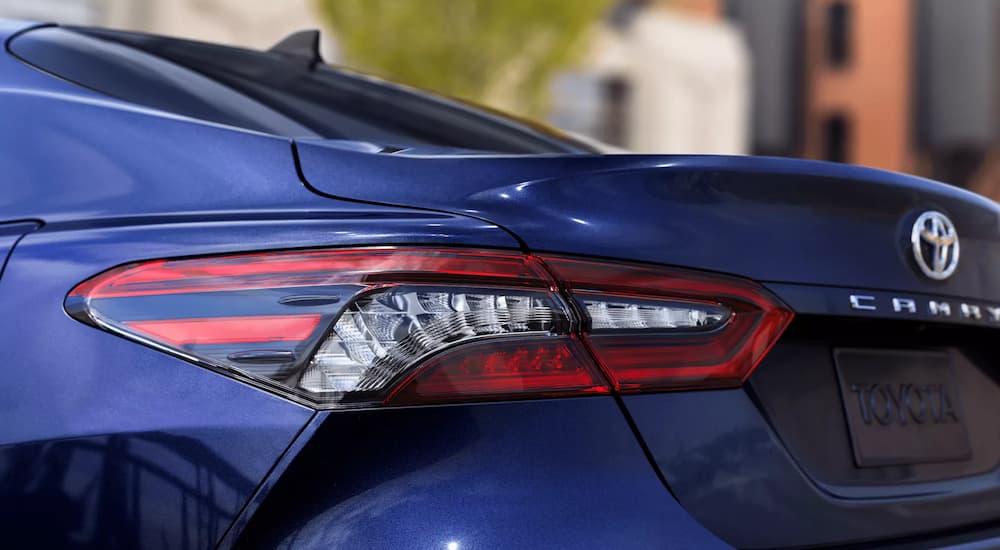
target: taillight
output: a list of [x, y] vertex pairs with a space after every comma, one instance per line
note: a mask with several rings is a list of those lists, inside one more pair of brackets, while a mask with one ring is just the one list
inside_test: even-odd
[[67, 311], [76, 318], [319, 408], [414, 404], [607, 393], [612, 385], [621, 391], [631, 391], [739, 385], [781, 333], [792, 316], [756, 285], [742, 280], [641, 266], [556, 257], [543, 259], [514, 252], [386, 247], [382, 248], [291, 251], [143, 262], [115, 268], [78, 285], [67, 298]]
[[555, 289], [551, 277], [537, 259], [517, 253], [495, 251], [377, 248], [348, 250], [297, 251], [144, 262], [113, 269], [77, 286], [67, 299], [67, 309], [73, 316], [117, 333], [254, 382], [285, 395], [322, 408], [359, 406], [388, 401], [399, 404], [545, 395], [558, 396], [608, 392], [607, 384], [575, 334], [577, 328], [569, 307]]
[[742, 384], [789, 324], [794, 315], [757, 284], [738, 278], [641, 265], [555, 257], [544, 259], [560, 285], [572, 295], [585, 315], [583, 331], [585, 340], [619, 392], [633, 392], [654, 390], [734, 387]]

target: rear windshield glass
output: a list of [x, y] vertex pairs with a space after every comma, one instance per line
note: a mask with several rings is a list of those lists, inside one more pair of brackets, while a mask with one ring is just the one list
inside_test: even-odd
[[126, 101], [190, 117], [283, 136], [351, 140], [401, 147], [445, 147], [518, 154], [587, 152], [587, 147], [561, 134], [458, 102], [320, 64], [313, 66], [306, 60], [275, 52], [264, 52], [143, 34], [78, 27], [45, 27], [22, 34], [11, 43], [11, 52], [36, 68], [90, 89]]

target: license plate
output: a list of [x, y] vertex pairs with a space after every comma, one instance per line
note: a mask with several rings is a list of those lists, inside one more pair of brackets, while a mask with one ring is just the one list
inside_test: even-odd
[[971, 457], [971, 451], [950, 357], [947, 353], [845, 349], [835, 350], [836, 367], [856, 465], [860, 467], [871, 467], [966, 460]]

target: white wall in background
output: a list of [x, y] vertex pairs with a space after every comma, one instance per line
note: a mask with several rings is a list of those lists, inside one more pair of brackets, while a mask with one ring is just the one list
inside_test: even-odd
[[103, 0], [0, 0], [0, 18], [19, 19], [47, 22], [56, 22], [87, 25], [99, 23], [103, 18], [105, 13]]
[[[94, 25], [174, 36], [260, 49], [266, 49], [291, 33], [299, 30], [321, 28], [318, 17], [311, 0], [0, 0], [0, 17], [72, 24]], [[325, 36], [322, 44], [324, 56], [328, 61], [336, 59], [335, 47], [331, 37]]]
[[[571, 131], [590, 133], [597, 127], [596, 137], [636, 152], [710, 154], [747, 154], [750, 149], [750, 121], [751, 77], [749, 52], [739, 30], [725, 21], [690, 16], [664, 9], [647, 9], [639, 13], [624, 27], [602, 28], [595, 38], [590, 59], [585, 68], [570, 79], [562, 78], [554, 89], [552, 122]], [[617, 81], [619, 103], [613, 100], [611, 81]], [[579, 89], [571, 88], [575, 81]]]
[[299, 30], [321, 27], [311, 0], [105, 0], [109, 8], [108, 26], [127, 28], [162, 34], [261, 49], [269, 47], [287, 35]]

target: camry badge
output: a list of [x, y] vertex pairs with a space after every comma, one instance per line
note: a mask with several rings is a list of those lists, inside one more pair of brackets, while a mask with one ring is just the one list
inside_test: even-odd
[[953, 222], [945, 215], [936, 211], [928, 211], [918, 217], [912, 229], [911, 240], [914, 255], [917, 265], [926, 276], [934, 280], [942, 281], [951, 277], [955, 272], [958, 266], [960, 255], [960, 245], [958, 235]]

